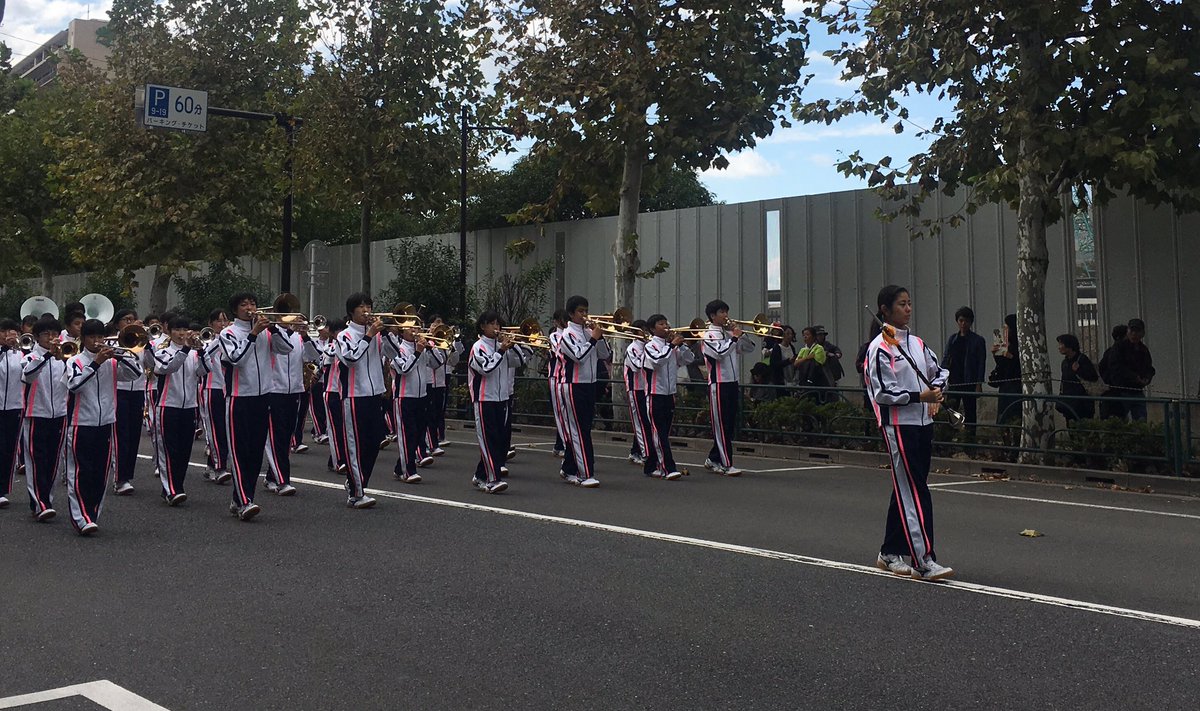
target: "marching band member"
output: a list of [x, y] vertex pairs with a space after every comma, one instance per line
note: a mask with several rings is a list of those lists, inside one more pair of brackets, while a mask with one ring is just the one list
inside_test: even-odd
[[[445, 413], [448, 400], [448, 388], [451, 372], [458, 363], [465, 349], [460, 335], [456, 334], [449, 351], [435, 348], [430, 350], [433, 366], [428, 415], [428, 433], [427, 441], [432, 456], [440, 456], [445, 453], [443, 447], [449, 444], [446, 438]], [[444, 324], [443, 318], [435, 314], [431, 318], [430, 331]]]
[[560, 343], [560, 351], [563, 356], [560, 395], [572, 458], [565, 458], [560, 475], [569, 483], [589, 488], [600, 486], [594, 475], [594, 453], [591, 436], [591, 430], [595, 412], [596, 362], [608, 358], [611, 352], [598, 323], [593, 323], [590, 332], [584, 327], [588, 322], [588, 302], [584, 297], [576, 295], [569, 298], [566, 307], [569, 323]]
[[[907, 331], [912, 313], [912, 300], [908, 290], [889, 284], [877, 296], [878, 318], [886, 324], [869, 346], [864, 364], [868, 394], [890, 458], [894, 493], [890, 500], [883, 543], [875, 565], [894, 574], [924, 580], [940, 580], [952, 576], [954, 571], [935, 562], [932, 500], [927, 482], [932, 454], [933, 418], [944, 398], [943, 391], [949, 375], [923, 340]], [[910, 555], [910, 565], [902, 558]]]
[[248, 291], [232, 295], [229, 304], [229, 312], [234, 315], [234, 322], [221, 332], [219, 339], [225, 379], [226, 413], [234, 480], [230, 511], [244, 521], [252, 519], [262, 510], [253, 500], [268, 434], [269, 395], [273, 388], [272, 354], [287, 355], [293, 346], [289, 339], [269, 336], [268, 330], [277, 332], [264, 315], [257, 314], [257, 297]]
[[99, 529], [97, 521], [101, 512], [115, 437], [117, 382], [130, 382], [144, 375], [140, 360], [125, 352], [118, 353], [105, 343], [106, 325], [97, 320], [87, 320], [81, 328], [81, 350], [66, 365], [68, 398], [63, 463], [68, 492], [69, 510], [74, 527], [80, 535], [90, 535]]
[[[137, 359], [143, 361], [143, 373], [131, 381], [122, 380], [117, 382], [115, 463], [114, 492], [119, 495], [130, 495], [134, 489], [132, 484], [142, 432], [144, 414], [146, 407], [146, 394], [147, 380], [145, 372], [144, 359]], [[135, 311], [128, 309], [116, 311], [113, 321], [113, 327], [118, 333], [126, 327], [140, 323]], [[150, 351], [148, 346], [143, 353]]]
[[[648, 428], [647, 417], [646, 372], [645, 351], [646, 341], [634, 338], [626, 347], [623, 371], [632, 427], [635, 435], [628, 458], [631, 463], [644, 465], [648, 450], [644, 434]], [[639, 319], [632, 322], [632, 326], [648, 332], [647, 322]]]
[[416, 328], [402, 328], [399, 339], [394, 333], [387, 333], [384, 340], [390, 342], [397, 354], [389, 362], [393, 372], [392, 402], [393, 418], [396, 424], [399, 444], [398, 458], [394, 470], [395, 480], [412, 484], [421, 483], [421, 476], [416, 472], [417, 467], [424, 467], [434, 462], [433, 457], [421, 452], [422, 442], [427, 436], [429, 429], [425, 419], [428, 408], [428, 387], [433, 372], [426, 340], [416, 336]]
[[[312, 426], [310, 431], [316, 443], [321, 444], [328, 442], [326, 419], [323, 396], [326, 369], [325, 358], [330, 342], [330, 335], [328, 323], [318, 330], [318, 335], [313, 344], [318, 354], [315, 362], [317, 366], [316, 377], [312, 378], [310, 385], [301, 395], [300, 404], [300, 413], [307, 413]], [[297, 424], [291, 442], [293, 451], [302, 451], [305, 418], [303, 414], [297, 416]]]
[[[229, 468], [229, 447], [225, 411], [224, 375], [220, 357], [221, 347], [219, 338], [215, 337], [197, 351], [200, 380], [198, 388], [198, 412], [205, 435], [207, 454], [207, 468], [203, 477], [218, 484], [228, 483], [232, 478]], [[219, 334], [230, 324], [225, 309], [216, 309], [209, 314], [208, 325], [214, 334]]]
[[328, 467], [330, 471], [344, 474], [348, 473], [345, 454], [346, 444], [341, 394], [344, 368], [337, 357], [337, 336], [345, 329], [346, 323], [344, 319], [333, 319], [328, 324], [330, 338], [322, 358], [325, 384], [322, 399], [326, 418], [329, 449]]
[[167, 325], [168, 343], [152, 352], [156, 378], [153, 417], [155, 460], [161, 483], [161, 496], [171, 506], [176, 506], [188, 499], [183, 487], [194, 439], [197, 399], [201, 369], [198, 354], [193, 352], [189, 340], [194, 335], [186, 318], [174, 315]]
[[673, 458], [669, 439], [674, 416], [679, 367], [693, 363], [695, 355], [691, 349], [684, 346], [685, 340], [682, 334], [672, 332], [667, 318], [661, 314], [654, 314], [645, 321], [646, 327], [653, 335], [652, 340], [645, 344], [644, 359], [648, 398], [646, 416], [643, 420], [645, 430], [644, 439], [647, 443], [643, 472], [648, 476], [670, 480], [676, 480], [682, 477]]
[[337, 337], [337, 357], [344, 367], [342, 374], [342, 404], [346, 443], [348, 506], [359, 509], [371, 508], [377, 502], [365, 493], [386, 432], [383, 415], [384, 361], [396, 357], [397, 352], [390, 340], [381, 336], [383, 324], [380, 318], [368, 316], [373, 306], [371, 297], [360, 291], [347, 297], [346, 308], [350, 323]]
[[739, 354], [752, 352], [756, 346], [749, 338], [743, 337], [742, 329], [735, 323], [727, 334], [725, 329], [730, 322], [728, 317], [729, 305], [720, 299], [709, 302], [704, 312], [710, 323], [704, 334], [702, 350], [708, 369], [710, 412], [714, 436], [714, 443], [704, 464], [705, 468], [730, 477], [741, 475], [741, 470], [733, 466], [732, 438], [740, 405], [738, 362]]
[[[290, 496], [296, 493], [295, 487], [290, 484], [290, 461], [291, 443], [300, 411], [300, 396], [304, 391], [304, 368], [306, 362], [315, 362], [320, 356], [304, 325], [294, 324], [289, 327], [276, 327], [268, 337], [288, 341], [290, 347], [286, 355], [277, 355], [272, 358], [272, 391], [269, 397], [269, 430], [266, 455], [268, 465], [266, 489], [280, 496]], [[298, 453], [308, 450], [306, 444], [294, 450]]]
[[63, 343], [70, 342], [80, 343], [82, 331], [82, 327], [86, 319], [83, 306], [78, 302], [73, 302], [64, 307], [64, 312], [63, 329], [59, 335], [59, 342]]
[[[511, 347], [503, 374], [503, 387], [502, 394], [505, 404], [505, 411], [503, 433], [503, 450], [505, 454], [505, 462], [516, 457], [517, 451], [512, 445], [512, 429], [516, 398], [515, 387], [517, 373], [519, 369], [528, 365], [533, 360], [533, 352], [530, 347], [519, 343], [514, 343]], [[501, 464], [499, 474], [503, 477], [508, 475], [509, 471], [506, 465]]]
[[23, 426], [27, 485], [32, 513], [38, 521], [47, 521], [57, 514], [52, 507], [54, 486], [58, 471], [67, 405], [67, 392], [64, 384], [66, 365], [53, 351], [62, 325], [54, 318], [42, 318], [33, 327], [34, 347], [23, 358], [22, 381], [25, 385], [25, 406]]
[[2, 319], [0, 323], [0, 508], [5, 508], [10, 504], [9, 497], [17, 468], [18, 442], [20, 437], [23, 403], [22, 366], [23, 351], [19, 348], [19, 324], [11, 319]]
[[517, 357], [511, 355], [512, 342], [508, 340], [496, 340], [502, 338], [499, 315], [494, 311], [485, 311], [478, 317], [476, 325], [479, 338], [472, 346], [468, 361], [468, 384], [475, 414], [477, 439], [480, 447], [480, 461], [471, 482], [478, 490], [498, 495], [509, 487], [500, 477], [500, 468], [506, 457], [503, 433], [506, 408], [504, 381], [508, 359]]
[[548, 336], [550, 346], [547, 356], [547, 374], [549, 386], [549, 397], [556, 430], [556, 440], [554, 446], [554, 454], [560, 458], [565, 458], [566, 450], [564, 416], [559, 395], [562, 370], [561, 339], [566, 330], [567, 318], [565, 309], [560, 308], [555, 311], [552, 317], [554, 327]]

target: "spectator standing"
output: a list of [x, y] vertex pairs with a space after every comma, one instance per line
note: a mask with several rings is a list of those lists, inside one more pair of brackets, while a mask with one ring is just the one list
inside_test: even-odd
[[767, 373], [764, 382], [775, 385], [784, 385], [784, 358], [780, 339], [768, 336], [764, 338], [763, 342], [761, 362], [767, 366]]
[[1127, 413], [1127, 406], [1125, 402], [1119, 399], [1121, 393], [1111, 385], [1119, 375], [1115, 370], [1119, 368], [1117, 351], [1120, 344], [1126, 340], [1128, 328], [1126, 324], [1118, 324], [1112, 328], [1111, 335], [1113, 342], [1105, 351], [1099, 364], [1099, 375], [1109, 387], [1102, 394], [1103, 399], [1100, 404], [1100, 415], [1101, 419], [1115, 418], [1124, 419]]
[[948, 340], [944, 353], [944, 364], [949, 372], [947, 406], [962, 410], [965, 417], [968, 437], [973, 440], [976, 434], [978, 393], [981, 392], [986, 372], [987, 345], [984, 338], [973, 331], [975, 316], [973, 310], [966, 305], [956, 310], [955, 319], [958, 329]]
[[[823, 349], [826, 356], [826, 360], [823, 366], [828, 387], [835, 387], [844, 375], [844, 370], [841, 364], [842, 352], [838, 346], [827, 341], [828, 332], [823, 325], [817, 325], [813, 327], [816, 341]], [[831, 401], [837, 399], [836, 393], [831, 393]]]
[[[1061, 367], [1061, 375], [1060, 394], [1084, 398], [1089, 394], [1082, 382], [1096, 382], [1100, 377], [1095, 367], [1088, 357], [1080, 351], [1080, 345], [1077, 337], [1072, 334], [1064, 334], [1057, 337], [1058, 350], [1064, 357]], [[1095, 401], [1090, 399], [1058, 401], [1056, 408], [1066, 419], [1069, 423], [1077, 419], [1092, 419], [1095, 415]]]
[[994, 344], [991, 348], [995, 364], [988, 378], [988, 384], [998, 390], [1000, 395], [997, 401], [997, 423], [1001, 424], [1008, 421], [1021, 419], [1021, 409], [1019, 405], [1021, 390], [1021, 371], [1018, 353], [1018, 336], [1016, 314], [1008, 314], [1005, 318], [1002, 342]]
[[1126, 409], [1132, 421], [1145, 421], [1147, 417], [1144, 388], [1149, 385], [1155, 374], [1151, 353], [1143, 341], [1145, 333], [1145, 322], [1138, 318], [1132, 318], [1127, 325], [1126, 339], [1118, 343], [1116, 353], [1118, 366], [1115, 372], [1116, 381], [1105, 381], [1117, 388], [1117, 395], [1128, 400]]

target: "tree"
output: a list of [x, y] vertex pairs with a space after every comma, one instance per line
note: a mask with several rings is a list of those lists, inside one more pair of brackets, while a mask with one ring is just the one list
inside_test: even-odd
[[373, 213], [377, 210], [393, 210], [418, 215], [440, 210], [457, 195], [456, 169], [459, 161], [457, 118], [461, 105], [472, 104], [487, 111], [482, 92], [484, 77], [479, 68], [491, 39], [487, 14], [477, 0], [448, 4], [438, 0], [391, 2], [387, 0], [309, 0], [310, 8], [329, 23], [323, 47], [310, 53], [311, 71], [298, 102], [303, 113], [314, 118], [306, 130], [297, 170], [308, 185], [339, 207], [356, 207], [360, 215], [359, 233], [362, 250], [364, 290], [371, 291], [369, 263]]
[[[538, 210], [538, 205], [554, 192], [563, 168], [562, 161], [552, 154], [535, 153], [520, 158], [506, 171], [494, 171], [482, 177], [469, 206], [468, 225], [470, 229], [499, 228], [526, 221], [536, 214], [536, 221], [547, 222], [586, 219], [617, 214], [613, 205], [590, 205], [588, 195], [579, 185], [572, 185], [563, 190], [553, 206]], [[673, 167], [643, 182], [639, 204], [642, 212], [712, 205], [716, 197], [700, 181], [694, 171]]]
[[633, 303], [635, 279], [641, 267], [635, 229], [644, 174], [677, 166], [686, 169], [725, 168], [728, 164], [722, 153], [749, 148], [771, 132], [800, 80], [807, 43], [804, 25], [786, 17], [784, 0], [517, 0], [496, 5], [506, 40], [499, 64], [501, 88], [511, 96], [519, 124], [539, 141], [538, 151], [555, 151], [562, 159], [559, 190], [575, 179], [584, 185], [593, 203], [618, 204], [618, 226], [613, 248], [616, 305]]
[[[874, 115], [901, 132], [910, 115], [900, 101], [915, 91], [952, 102], [953, 109], [917, 134], [931, 139], [928, 149], [895, 166], [890, 156], [869, 162], [856, 152], [839, 166], [842, 172], [862, 178], [898, 204], [889, 214], [913, 219], [919, 233], [937, 231], [938, 223], [920, 219], [922, 200], [934, 193], [968, 192], [968, 210], [991, 200], [1009, 205], [1017, 212], [1019, 352], [1025, 395], [1051, 394], [1044, 303], [1048, 258], [1045, 228], [1063, 218], [1064, 191], [1074, 191], [1081, 202], [1088, 200], [1086, 186], [1094, 186], [1093, 199], [1103, 202], [1120, 190], [1154, 204], [1169, 203], [1180, 209], [1200, 208], [1200, 111], [1195, 110], [1200, 92], [1200, 44], [1193, 41], [1200, 17], [1196, 4], [1156, 0], [1107, 0], [1041, 3], [1010, 0], [982, 3], [959, 0], [880, 0], [852, 3], [843, 1], [807, 10], [835, 33], [854, 37], [826, 54], [843, 68], [842, 79], [862, 82], [851, 97], [798, 104], [795, 115], [804, 121], [831, 122], [853, 114]], [[1022, 447], [1045, 448], [1051, 429], [1052, 400], [1024, 403]]]
[[459, 247], [405, 236], [395, 245], [388, 248], [388, 260], [395, 267], [396, 275], [381, 293], [376, 301], [379, 311], [390, 312], [395, 304], [406, 302], [443, 316], [445, 320], [460, 323], [466, 322], [475, 302], [474, 288], [469, 291], [467, 300], [468, 314], [458, 314], [460, 292], [459, 277]]
[[282, 129], [258, 123], [210, 116], [205, 134], [140, 129], [131, 108], [134, 88], [148, 82], [208, 90], [211, 105], [257, 111], [286, 104], [298, 84], [308, 45], [307, 15], [298, 8], [298, 0], [231, 0], [227, 2], [161, 3], [151, 0], [116, 0], [106, 32], [112, 48], [109, 79], [96, 72], [73, 71], [60, 75], [59, 82], [80, 93], [82, 98], [65, 108], [57, 118], [63, 130], [63, 158], [53, 173], [63, 208], [59, 216], [63, 232], [72, 242], [71, 256], [89, 268], [130, 270], [146, 264], [158, 264], [152, 287], [151, 309], [163, 310], [171, 276], [190, 259], [218, 261], [237, 255], [270, 256], [277, 248], [284, 142]]

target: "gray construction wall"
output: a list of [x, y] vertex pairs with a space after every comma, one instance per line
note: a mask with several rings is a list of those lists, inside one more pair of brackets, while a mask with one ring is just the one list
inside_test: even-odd
[[[890, 282], [910, 287], [915, 300], [914, 328], [940, 353], [953, 327], [953, 311], [969, 304], [977, 313], [977, 330], [990, 340], [991, 332], [1016, 305], [1016, 220], [1011, 210], [994, 205], [982, 207], [957, 228], [947, 228], [941, 237], [911, 240], [908, 222], [883, 223], [874, 217], [880, 200], [870, 191], [844, 192], [644, 214], [638, 218], [643, 269], [662, 257], [671, 267], [654, 279], [638, 280], [633, 310], [639, 318], [661, 310], [677, 325], [703, 315], [704, 304], [717, 296], [730, 303], [734, 317], [748, 318], [767, 309], [767, 213], [779, 211], [782, 319], [795, 327], [821, 323], [845, 353], [845, 370], [854, 372], [851, 361], [866, 333], [868, 315], [862, 306], [873, 305], [879, 287]], [[544, 316], [573, 293], [588, 296], [594, 314], [613, 310], [611, 245], [616, 228], [615, 217], [480, 231], [467, 236], [473, 259], [469, 280], [474, 283], [521, 267], [505, 259], [504, 246], [514, 239], [532, 239], [537, 249], [525, 262], [552, 258], [559, 265]], [[1154, 260], [1144, 257], [1142, 263], [1118, 250], [1101, 261], [1101, 274], [1114, 258], [1121, 271], [1101, 284], [1102, 327], [1111, 313], [1149, 314], [1150, 342], [1160, 365], [1157, 386], [1179, 388], [1185, 359], [1178, 318], [1168, 327], [1162, 313], [1176, 314], [1182, 298], [1171, 255], [1161, 249]], [[1067, 220], [1049, 230], [1050, 270], [1046, 300], [1052, 364], [1058, 365], [1052, 337], [1072, 330], [1076, 308], [1072, 276], [1074, 257]], [[322, 283], [314, 292], [315, 313], [341, 315], [345, 296], [360, 287], [360, 262], [357, 244], [327, 248]], [[371, 244], [372, 281], [378, 292], [395, 273], [387, 258], [388, 241]], [[304, 252], [297, 250], [292, 266], [293, 289], [307, 309], [309, 299]], [[242, 259], [245, 270], [270, 285], [278, 285], [279, 263]], [[1138, 215], [1173, 236], [1172, 248], [1181, 255], [1183, 229], [1167, 218]], [[82, 288], [84, 275], [59, 276], [52, 297], [61, 304], [65, 295]], [[1101, 235], [1108, 224], [1136, 211], [1128, 201], [1097, 226], [1098, 251], [1111, 247]], [[926, 207], [930, 214], [949, 215], [961, 210], [961, 198], [938, 198]], [[152, 269], [138, 271], [140, 306], [147, 308]], [[457, 233], [427, 238], [458, 245]], [[1154, 276], [1132, 281], [1129, 269]], [[1116, 312], [1110, 294], [1122, 293]], [[1164, 304], [1152, 314], [1147, 303]], [[745, 358], [745, 365], [758, 358], [757, 352]], [[298, 248], [311, 236], [298, 237]]]
[[1200, 214], [1177, 215], [1171, 208], [1152, 208], [1132, 200], [1118, 200], [1097, 209], [1095, 219], [1095, 245], [1097, 264], [1099, 317], [1102, 341], [1107, 343], [1111, 327], [1136, 316], [1147, 323], [1145, 342], [1151, 351], [1157, 372], [1149, 392], [1160, 397], [1196, 397], [1200, 373], [1196, 361], [1200, 351], [1187, 330], [1188, 308], [1200, 302]]

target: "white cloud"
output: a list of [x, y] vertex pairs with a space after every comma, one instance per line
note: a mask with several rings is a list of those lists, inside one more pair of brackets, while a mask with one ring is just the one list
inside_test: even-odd
[[749, 178], [769, 177], [782, 174], [782, 168], [777, 164], [769, 161], [754, 151], [743, 151], [727, 156], [729, 167], [724, 170], [711, 169], [701, 172], [701, 177], [706, 180], [739, 180]]
[[873, 118], [855, 123], [845, 123], [830, 125], [817, 124], [797, 125], [787, 129], [779, 130], [761, 141], [760, 146], [826, 141], [830, 139], [871, 137], [895, 135], [891, 123], [881, 123]]
[[70, 21], [77, 18], [107, 19], [113, 0], [7, 0], [4, 22], [0, 27], [0, 37], [13, 51], [13, 62], [19, 61], [59, 32], [67, 28]]

